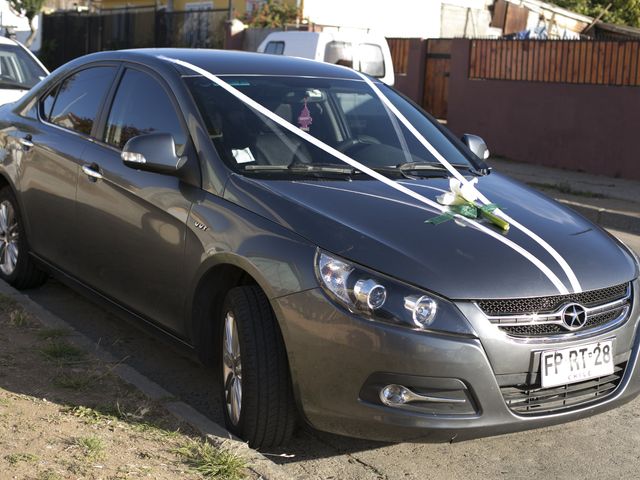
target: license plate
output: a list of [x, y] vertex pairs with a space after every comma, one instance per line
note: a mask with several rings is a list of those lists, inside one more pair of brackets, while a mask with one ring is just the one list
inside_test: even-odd
[[612, 341], [604, 341], [602, 342], [556, 350], [545, 351], [541, 353], [541, 384], [543, 388], [559, 386], [583, 381], [612, 374], [614, 370]]

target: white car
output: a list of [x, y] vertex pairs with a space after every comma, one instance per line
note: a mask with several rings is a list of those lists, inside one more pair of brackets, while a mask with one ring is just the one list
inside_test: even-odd
[[379, 79], [388, 85], [394, 85], [394, 70], [389, 46], [384, 36], [372, 33], [340, 31], [307, 32], [299, 31], [287, 31], [283, 32], [274, 32], [268, 35], [256, 50], [260, 53], [276, 54], [311, 59], [328, 63], [344, 65]]
[[0, 105], [14, 102], [20, 98], [37, 83], [48, 75], [49, 73], [43, 64], [38, 60], [36, 56], [32, 53], [20, 43], [5, 37], [0, 37]]

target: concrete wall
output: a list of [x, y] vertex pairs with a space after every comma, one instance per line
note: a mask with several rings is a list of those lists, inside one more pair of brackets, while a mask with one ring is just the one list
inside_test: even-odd
[[[15, 15], [9, 8], [7, 2], [0, 2], [0, 24], [4, 26], [15, 26], [16, 40], [23, 43], [26, 41], [30, 34], [30, 30], [27, 18]], [[41, 46], [41, 32], [39, 28], [41, 24], [41, 15], [38, 15], [33, 22], [37, 30], [37, 34], [30, 48], [32, 51], [37, 52]]]
[[423, 0], [419, 2], [412, 0], [304, 0], [304, 15], [313, 23], [346, 27], [371, 29], [387, 37], [440, 37], [441, 8], [442, 0]]
[[489, 28], [490, 16], [487, 6], [494, 0], [321, 0], [304, 0], [304, 15], [313, 23], [346, 27], [371, 29], [387, 37], [428, 38], [497, 35], [497, 30]]
[[640, 179], [640, 153], [634, 140], [638, 135], [638, 113], [640, 109], [640, 88], [515, 81], [468, 80], [470, 40], [455, 40], [453, 44], [449, 93], [448, 127], [457, 134], [474, 133], [483, 137], [493, 153], [519, 161], [631, 179]]

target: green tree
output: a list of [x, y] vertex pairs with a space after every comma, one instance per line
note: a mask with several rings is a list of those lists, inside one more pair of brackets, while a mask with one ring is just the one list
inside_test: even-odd
[[9, 8], [17, 15], [27, 18], [30, 29], [30, 34], [25, 43], [25, 46], [29, 47], [33, 42], [36, 36], [37, 31], [34, 25], [34, 19], [39, 14], [43, 7], [45, 0], [8, 0]]
[[267, 0], [249, 21], [250, 27], [263, 28], [281, 28], [288, 24], [295, 23], [299, 17], [300, 13], [296, 6], [280, 0]]
[[558, 6], [580, 13], [594, 17], [599, 16], [606, 8], [611, 3], [611, 7], [604, 14], [601, 20], [605, 22], [613, 23], [635, 27], [640, 27], [640, 0], [554, 0]]

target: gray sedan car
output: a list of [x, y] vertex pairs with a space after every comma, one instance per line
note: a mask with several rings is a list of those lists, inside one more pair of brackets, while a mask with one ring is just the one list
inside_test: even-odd
[[17, 103], [0, 107], [0, 277], [19, 288], [35, 288], [51, 274], [165, 334], [212, 366], [212, 382], [219, 381], [226, 426], [257, 448], [286, 443], [296, 423], [306, 422], [321, 430], [371, 439], [429, 441], [449, 441], [539, 427], [582, 418], [621, 405], [638, 395], [639, 304], [638, 259], [624, 245], [574, 212], [487, 167], [485, 143], [471, 134], [458, 139], [394, 89], [350, 69], [301, 59], [236, 52], [161, 49], [98, 53], [77, 59], [55, 71]]

